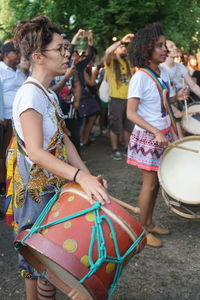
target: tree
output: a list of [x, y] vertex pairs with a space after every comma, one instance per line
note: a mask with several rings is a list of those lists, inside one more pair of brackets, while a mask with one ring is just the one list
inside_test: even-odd
[[[150, 23], [157, 21], [162, 22], [167, 38], [171, 39], [178, 43], [184, 50], [190, 52], [195, 50], [199, 47], [200, 29], [199, 31], [200, 21], [200, 7], [199, 0], [135, 0], [81, 0], [77, 1], [71, 0], [43, 0], [42, 2], [39, 0], [0, 0], [8, 3], [13, 16], [14, 12], [16, 23], [23, 19], [31, 18], [43, 14], [49, 16], [52, 21], [60, 24], [63, 30], [71, 38], [79, 28], [88, 29], [92, 29], [94, 32], [96, 46], [102, 51], [112, 42], [112, 36], [119, 38], [129, 32], [135, 33], [140, 28]], [[5, 17], [5, 26], [8, 23]]]

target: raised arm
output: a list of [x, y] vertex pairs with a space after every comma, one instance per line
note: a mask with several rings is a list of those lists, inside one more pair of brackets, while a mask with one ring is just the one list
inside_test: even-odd
[[114, 43], [106, 49], [105, 54], [105, 60], [106, 64], [108, 64], [109, 65], [111, 61], [113, 55], [115, 51], [120, 45], [124, 44], [129, 43], [131, 39], [134, 35], [130, 33], [126, 35], [121, 39], [121, 40]]

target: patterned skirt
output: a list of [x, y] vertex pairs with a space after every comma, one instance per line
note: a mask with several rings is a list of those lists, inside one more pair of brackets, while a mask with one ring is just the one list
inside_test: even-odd
[[[143, 169], [149, 171], [158, 171], [158, 168], [160, 164], [160, 159], [165, 149], [165, 148], [160, 146], [156, 143], [154, 142], [155, 136], [155, 135], [151, 133], [146, 131], [136, 130], [134, 129], [131, 135], [129, 144], [128, 148], [127, 161], [128, 164], [136, 166], [141, 169]], [[164, 134], [169, 142], [173, 142], [173, 137], [171, 131], [169, 130], [165, 130]]]

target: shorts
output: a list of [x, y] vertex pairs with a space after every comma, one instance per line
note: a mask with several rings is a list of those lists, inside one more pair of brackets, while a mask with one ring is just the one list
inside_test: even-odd
[[112, 98], [112, 96], [109, 105], [109, 129], [116, 134], [119, 134], [124, 130], [131, 132], [133, 131], [134, 125], [132, 122], [128, 120], [126, 115], [127, 103], [127, 99]]

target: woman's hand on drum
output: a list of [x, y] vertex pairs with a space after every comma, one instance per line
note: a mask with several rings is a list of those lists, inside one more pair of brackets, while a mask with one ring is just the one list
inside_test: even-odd
[[164, 134], [159, 130], [158, 130], [154, 133], [155, 135], [154, 143], [155, 141], [159, 146], [163, 147], [167, 147], [168, 145], [168, 141]]
[[100, 180], [98, 175], [97, 177], [86, 173], [82, 171], [80, 171], [77, 176], [76, 178], [76, 182], [79, 183], [86, 193], [88, 195], [89, 199], [88, 199], [91, 204], [93, 204], [97, 201], [99, 201], [101, 204], [110, 203], [110, 201], [108, 193], [106, 189], [107, 187], [107, 182], [101, 176], [101, 179]]

